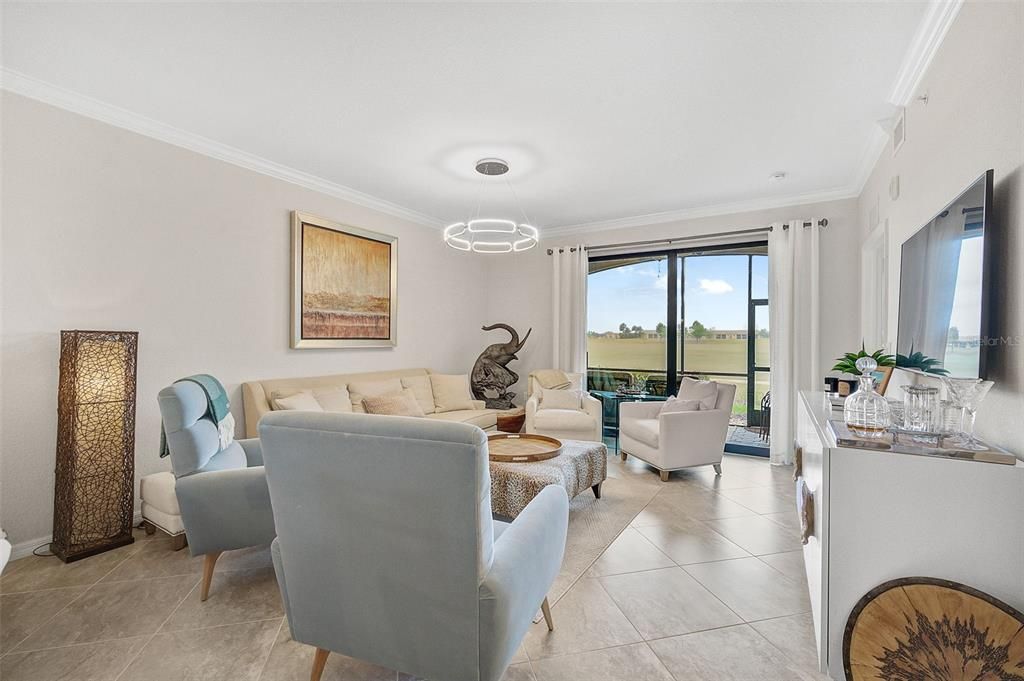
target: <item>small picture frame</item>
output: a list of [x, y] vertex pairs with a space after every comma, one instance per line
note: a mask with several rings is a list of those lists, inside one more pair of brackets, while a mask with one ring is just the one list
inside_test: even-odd
[[879, 394], [884, 396], [889, 382], [893, 372], [893, 367], [888, 366], [884, 367], [879, 367], [872, 373], [876, 386], [876, 390]]
[[905, 108], [901, 108], [893, 125], [892, 134], [892, 154], [895, 156], [905, 141], [906, 132], [905, 125]]

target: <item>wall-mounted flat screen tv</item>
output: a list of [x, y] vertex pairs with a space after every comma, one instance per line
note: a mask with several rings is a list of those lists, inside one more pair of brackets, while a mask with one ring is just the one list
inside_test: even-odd
[[897, 352], [905, 357], [917, 352], [937, 360], [951, 377], [985, 377], [988, 305], [987, 282], [991, 267], [992, 235], [990, 228], [993, 170], [988, 170], [902, 245]]

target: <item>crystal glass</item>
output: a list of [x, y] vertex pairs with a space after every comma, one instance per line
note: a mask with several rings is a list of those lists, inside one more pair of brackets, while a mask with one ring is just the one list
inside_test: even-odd
[[950, 440], [951, 444], [964, 449], [977, 450], [988, 449], [974, 438], [974, 427], [977, 410], [982, 400], [995, 383], [981, 379], [955, 378], [943, 376], [943, 380], [947, 389], [950, 402], [962, 411], [960, 434], [955, 438]]
[[877, 362], [870, 357], [862, 357], [856, 361], [856, 366], [861, 372], [858, 389], [844, 401], [844, 420], [850, 431], [856, 435], [867, 438], [878, 438], [883, 436], [891, 423], [890, 407], [886, 399], [874, 390], [874, 380], [872, 374], [877, 368]]
[[908, 430], [934, 433], [939, 430], [940, 420], [940, 413], [938, 401], [938, 388], [919, 385], [908, 385], [903, 388], [905, 393], [904, 406], [904, 422], [903, 427]]

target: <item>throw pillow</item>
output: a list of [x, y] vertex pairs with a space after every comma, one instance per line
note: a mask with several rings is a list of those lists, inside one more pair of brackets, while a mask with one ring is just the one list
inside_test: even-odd
[[474, 408], [470, 387], [468, 375], [457, 375], [429, 374], [437, 413], [461, 410], [470, 410]]
[[397, 378], [382, 380], [370, 380], [350, 382], [347, 387], [351, 399], [352, 411], [359, 413], [365, 413], [365, 409], [363, 405], [363, 400], [368, 397], [401, 392], [403, 388], [401, 381]]
[[313, 390], [313, 396], [321, 406], [324, 412], [339, 413], [349, 413], [353, 410], [349, 393], [345, 386], [331, 388], [319, 389]]
[[548, 389], [542, 389], [539, 409], [551, 409], [578, 410], [582, 409], [582, 395], [580, 391], [576, 390]]
[[401, 382], [404, 388], [411, 389], [414, 394], [417, 401], [425, 414], [434, 413], [435, 409], [435, 401], [430, 379], [428, 375], [416, 376], [402, 377]]
[[366, 413], [373, 414], [418, 417], [423, 417], [424, 413], [411, 389], [404, 389], [398, 392], [364, 398], [363, 403]]
[[273, 405], [276, 410], [291, 410], [304, 411], [323, 412], [324, 410], [320, 404], [309, 391], [301, 391], [285, 396], [277, 397], [273, 399]]
[[675, 397], [669, 397], [667, 401], [663, 403], [660, 413], [668, 413], [688, 411], [697, 411], [701, 409], [701, 402], [697, 400], [680, 399]]
[[713, 381], [700, 381], [689, 378], [684, 378], [681, 384], [678, 394], [678, 398], [682, 400], [695, 400], [700, 401], [700, 410], [714, 410], [718, 397], [718, 384]]

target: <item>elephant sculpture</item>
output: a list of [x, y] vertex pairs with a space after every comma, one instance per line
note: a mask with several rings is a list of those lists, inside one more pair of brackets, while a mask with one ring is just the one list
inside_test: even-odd
[[517, 331], [507, 324], [499, 323], [481, 327], [485, 331], [502, 329], [510, 333], [511, 337], [509, 342], [489, 345], [476, 360], [471, 375], [471, 388], [476, 399], [485, 401], [487, 409], [509, 409], [513, 407], [512, 400], [516, 394], [507, 391], [508, 387], [515, 384], [519, 379], [519, 375], [506, 367], [511, 361], [518, 358], [516, 353], [522, 348], [533, 329], [531, 328], [520, 341]]

